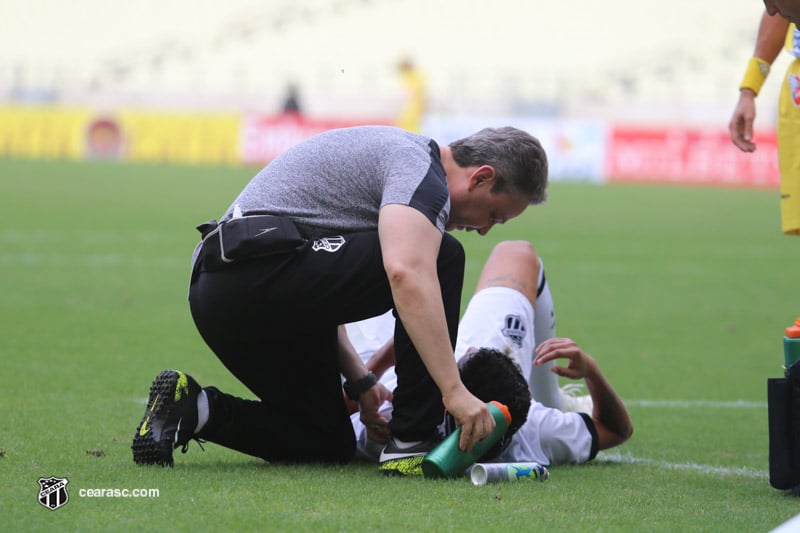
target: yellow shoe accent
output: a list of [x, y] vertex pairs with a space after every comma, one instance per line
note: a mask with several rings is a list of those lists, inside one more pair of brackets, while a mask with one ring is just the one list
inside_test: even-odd
[[188, 394], [188, 380], [185, 374], [179, 371], [178, 375], [178, 379], [176, 384], [175, 395], [174, 399], [177, 403], [184, 395]]
[[[151, 430], [148, 426], [150, 421], [150, 417], [151, 416], [147, 415], [143, 422], [139, 431], [139, 436], [144, 436]], [[154, 400], [149, 409], [150, 413], [154, 412], [156, 406], [160, 395], [157, 394]]]
[[139, 435], [141, 436], [145, 436], [150, 430], [148, 426], [150, 419], [149, 415], [148, 415], [143, 422], [139, 431]]
[[387, 461], [379, 466], [379, 470], [388, 475], [419, 476], [423, 475], [422, 467], [421, 465], [425, 455], [420, 455], [416, 456], [411, 456]]

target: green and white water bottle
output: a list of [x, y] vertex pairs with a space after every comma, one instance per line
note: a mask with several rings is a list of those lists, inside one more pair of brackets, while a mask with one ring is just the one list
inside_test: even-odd
[[491, 434], [483, 440], [476, 443], [470, 452], [465, 452], [458, 447], [461, 434], [461, 427], [459, 427], [427, 454], [422, 463], [423, 476], [427, 478], [437, 478], [456, 477], [465, 474], [467, 468], [478, 461], [496, 443], [502, 438], [511, 422], [511, 416], [507, 406], [495, 401], [491, 401], [487, 405], [495, 421], [495, 427]]
[[784, 351], [785, 363], [784, 367], [787, 372], [793, 366], [800, 360], [800, 318], [797, 318], [794, 324], [785, 330], [784, 343]]

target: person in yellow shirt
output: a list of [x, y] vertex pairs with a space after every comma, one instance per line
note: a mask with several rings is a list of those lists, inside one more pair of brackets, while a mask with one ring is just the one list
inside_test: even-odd
[[753, 125], [756, 114], [755, 100], [778, 54], [785, 46], [795, 58], [787, 68], [780, 94], [777, 133], [779, 159], [781, 220], [783, 233], [790, 235], [800, 235], [800, 151], [796, 148], [800, 140], [800, 31], [790, 22], [800, 19], [800, 1], [764, 2], [767, 8], [760, 21], [754, 54], [749, 62], [740, 86], [740, 96], [729, 123], [729, 131], [733, 144], [745, 152], [753, 152], [756, 148], [753, 138]]
[[410, 59], [403, 59], [398, 65], [398, 70], [405, 92], [404, 99], [404, 103], [397, 118], [396, 126], [415, 133], [421, 133], [422, 129], [422, 121], [426, 109], [427, 89], [427, 83], [424, 75], [414, 64]]

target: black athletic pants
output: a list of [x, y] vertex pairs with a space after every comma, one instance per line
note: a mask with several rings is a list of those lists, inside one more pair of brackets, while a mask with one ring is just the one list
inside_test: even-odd
[[[206, 389], [210, 402], [210, 420], [199, 436], [236, 450], [269, 460], [347, 461], [353, 457], [356, 442], [343, 400], [337, 354], [337, 326], [381, 314], [394, 306], [383, 264], [376, 230], [307, 243], [298, 253], [254, 259], [212, 271], [203, 271], [201, 251], [199, 270], [193, 275], [189, 296], [192, 315], [201, 336], [226, 367], [259, 398], [246, 401], [210, 387]], [[444, 410], [440, 393], [398, 319], [395, 332], [398, 384], [394, 398], [394, 412], [390, 427], [393, 435], [404, 440], [428, 439], [442, 420]], [[449, 234], [444, 234], [438, 258], [438, 271], [451, 345], [455, 345], [464, 269], [463, 246]]]

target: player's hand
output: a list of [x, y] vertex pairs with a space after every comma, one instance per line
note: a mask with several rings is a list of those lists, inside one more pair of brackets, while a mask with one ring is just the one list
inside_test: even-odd
[[454, 418], [457, 426], [461, 427], [461, 435], [458, 447], [463, 451], [471, 451], [477, 442], [486, 438], [491, 434], [495, 426], [495, 422], [486, 404], [473, 395], [463, 385], [454, 392], [442, 398], [446, 409]]
[[540, 365], [558, 359], [565, 359], [569, 361], [566, 366], [554, 365], [551, 370], [561, 376], [572, 379], [581, 379], [593, 376], [597, 371], [596, 361], [579, 347], [574, 341], [568, 338], [551, 338], [541, 343], [535, 351], [534, 365]]
[[392, 392], [387, 389], [383, 384], [378, 383], [360, 394], [359, 401], [360, 420], [365, 425], [369, 439], [379, 443], [386, 443], [390, 436], [388, 425], [388, 420], [384, 416], [380, 414], [379, 409], [385, 401], [392, 402]]
[[755, 93], [748, 89], [741, 89], [740, 96], [729, 123], [729, 131], [731, 139], [734, 145], [744, 152], [752, 152], [756, 150], [756, 146], [753, 140], [753, 126], [756, 114], [755, 99]]

